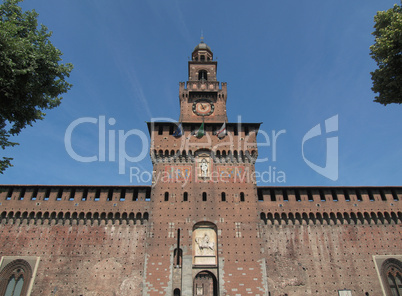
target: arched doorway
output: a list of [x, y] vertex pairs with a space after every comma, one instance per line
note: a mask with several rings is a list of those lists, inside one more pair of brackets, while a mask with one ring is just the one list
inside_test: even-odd
[[217, 282], [215, 275], [208, 271], [200, 271], [196, 276], [194, 280], [194, 286], [193, 284], [194, 289], [193, 294], [195, 296], [216, 296], [218, 295]]

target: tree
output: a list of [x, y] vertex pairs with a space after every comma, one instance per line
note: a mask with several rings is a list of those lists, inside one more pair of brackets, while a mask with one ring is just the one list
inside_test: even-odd
[[[49, 39], [52, 34], [44, 25], [38, 26], [37, 19], [38, 15], [34, 10], [23, 12], [18, 3], [23, 0], [5, 0], [0, 6], [0, 127], [0, 145], [3, 150], [7, 147], [19, 144], [10, 141], [10, 137], [18, 135], [27, 125], [31, 125], [38, 120], [43, 119], [45, 115], [44, 110], [53, 108], [59, 105], [61, 100], [60, 94], [65, 93], [73, 86], [65, 80], [73, 69], [73, 64], [60, 64], [62, 52], [54, 47]], [[0, 161], [0, 173], [3, 173], [6, 168], [12, 166], [11, 162], [12, 158], [4, 157]]]
[[372, 90], [376, 93], [378, 93], [374, 101], [386, 105], [392, 103], [402, 103], [402, 7], [396, 4], [395, 3], [394, 7], [386, 11], [379, 11], [374, 18], [375, 24], [374, 26], [375, 30], [372, 34], [375, 36], [375, 42], [370, 48], [371, 52], [370, 54], [377, 63], [378, 67], [374, 72], [371, 72], [373, 84]]

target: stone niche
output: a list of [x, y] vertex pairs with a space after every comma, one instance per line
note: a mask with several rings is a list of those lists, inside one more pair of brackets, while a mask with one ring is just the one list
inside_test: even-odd
[[206, 150], [203, 150], [196, 152], [196, 173], [197, 181], [200, 180], [209, 180], [211, 177], [212, 169], [212, 165], [210, 156], [210, 152]]
[[193, 265], [198, 266], [217, 266], [217, 243], [216, 226], [212, 223], [206, 222], [197, 223], [194, 227], [193, 232], [192, 245], [193, 243]]

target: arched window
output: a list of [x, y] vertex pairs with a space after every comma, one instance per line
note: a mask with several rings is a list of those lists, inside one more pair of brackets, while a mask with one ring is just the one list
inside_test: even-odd
[[387, 295], [398, 296], [402, 296], [402, 262], [394, 258], [389, 258], [382, 263], [381, 270], [381, 275], [382, 281], [385, 287], [386, 293]]
[[245, 196], [243, 192], [241, 192], [240, 195], [240, 201], [243, 202], [245, 201]]
[[184, 192], [183, 197], [183, 201], [188, 201], [188, 193], [186, 192]]
[[207, 193], [205, 192], [203, 192], [202, 197], [202, 201], [207, 201]]
[[9, 281], [7, 287], [6, 291], [5, 296], [20, 296], [21, 294], [24, 281], [23, 277], [21, 276], [16, 280], [15, 276], [13, 275]]
[[207, 71], [205, 70], [200, 70], [198, 74], [198, 80], [207, 80]]
[[167, 192], [165, 192], [164, 199], [164, 201], [168, 201], [169, 199], [169, 193]]
[[176, 288], [174, 291], [174, 296], [180, 296], [181, 294], [180, 289]]
[[32, 269], [30, 265], [27, 261], [21, 259], [17, 259], [9, 263], [1, 270], [0, 275], [0, 295], [11, 296], [23, 296], [27, 295], [28, 290], [31, 278], [32, 278]]
[[221, 201], [225, 202], [226, 200], [226, 196], [225, 192], [222, 192], [221, 195]]
[[388, 284], [390, 288], [392, 295], [398, 296], [402, 295], [402, 281], [401, 274], [397, 272], [395, 276], [391, 273], [388, 274]]

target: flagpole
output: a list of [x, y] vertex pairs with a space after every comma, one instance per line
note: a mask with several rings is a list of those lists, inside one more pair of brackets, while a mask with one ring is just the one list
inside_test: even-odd
[[[202, 115], [202, 124], [198, 132], [197, 138], [200, 137], [198, 138], [202, 138], [205, 134], [205, 129], [204, 120], [205, 116], [204, 118], [205, 115]], [[199, 137], [200, 133], [200, 130], [202, 126], [202, 135]]]
[[206, 131], [204, 121], [205, 115], [202, 116], [203, 121], [202, 122], [204, 135], [203, 136], [205, 135], [205, 129]]

